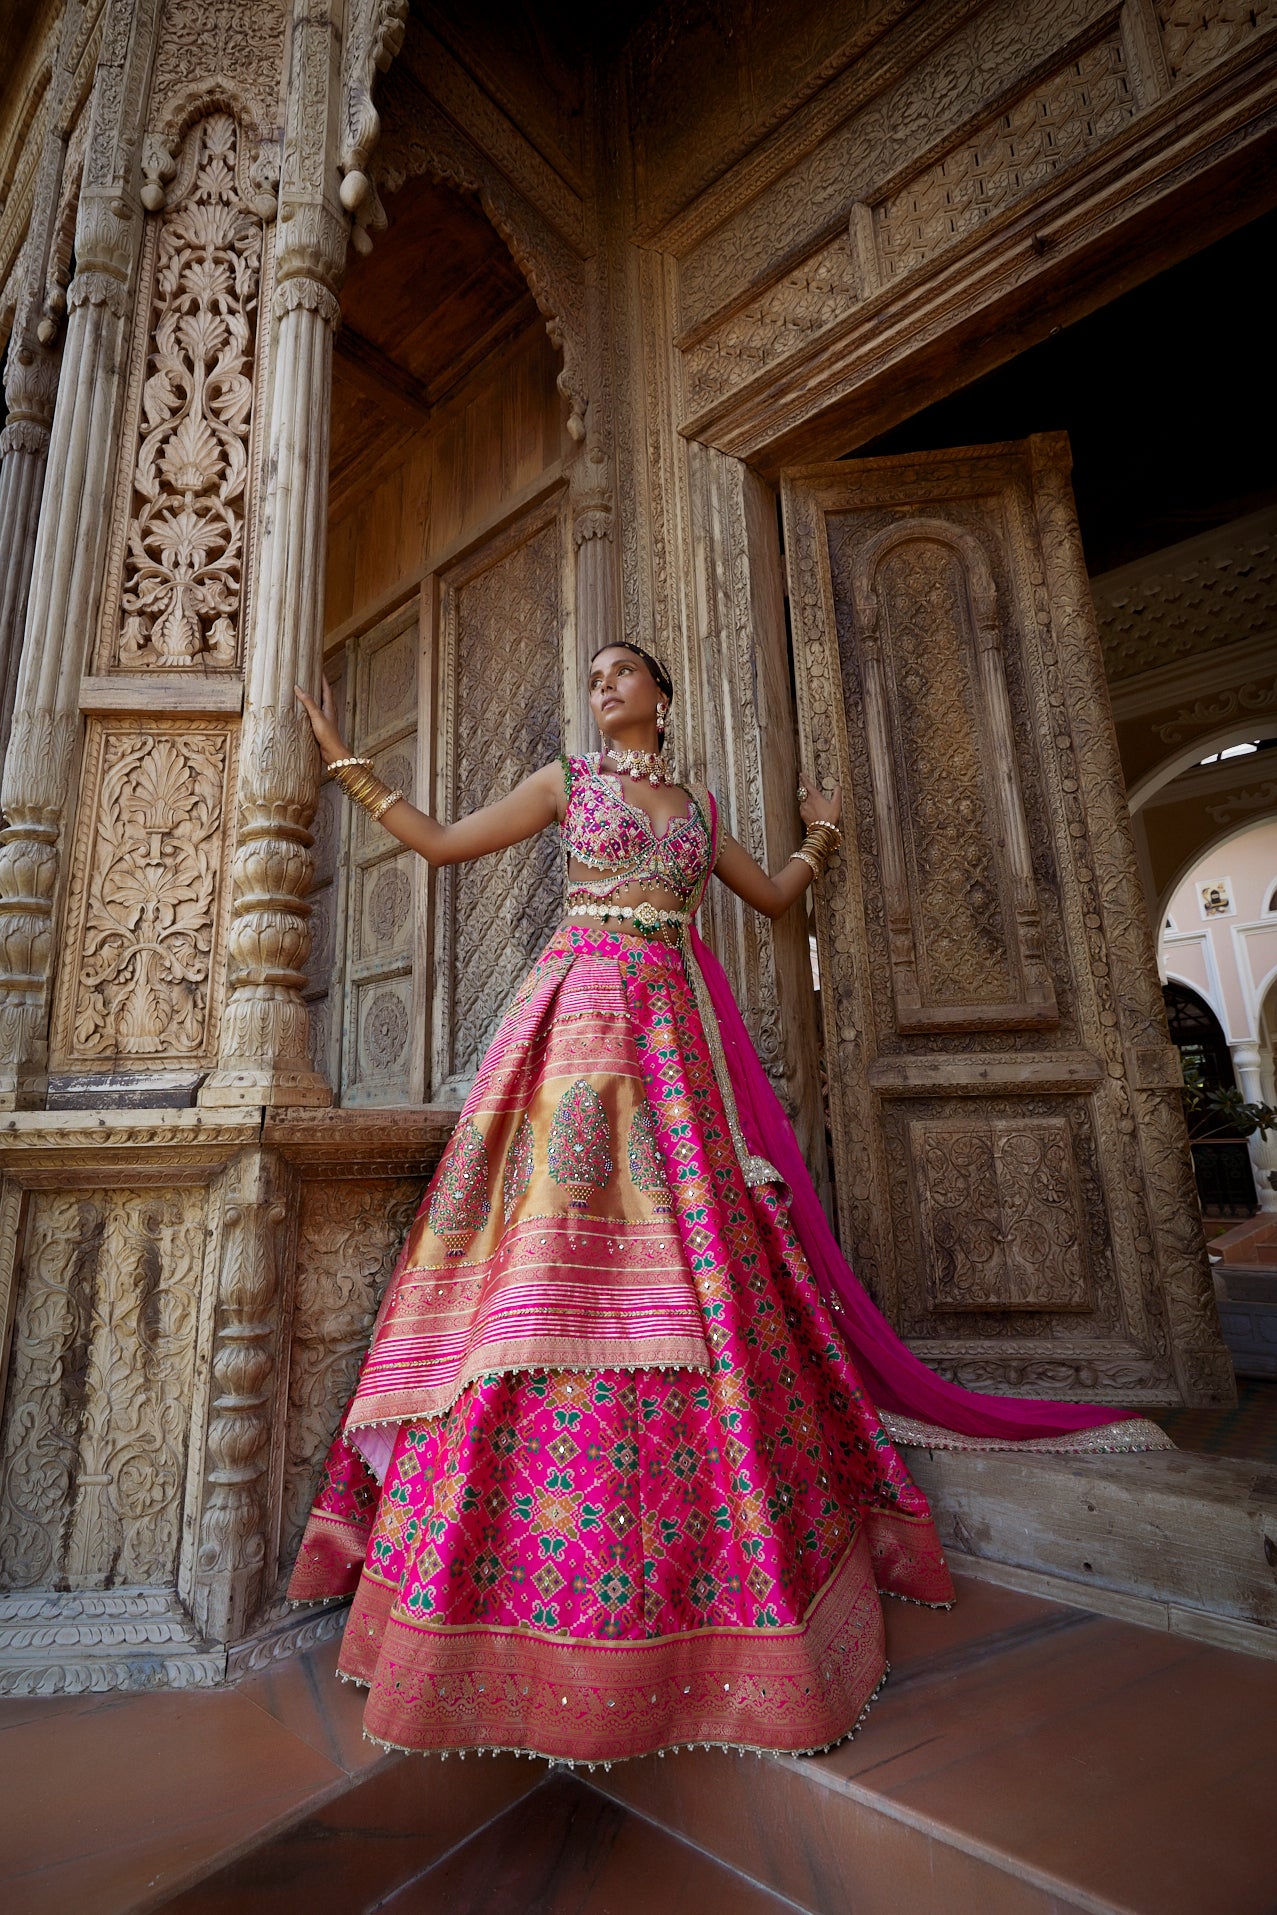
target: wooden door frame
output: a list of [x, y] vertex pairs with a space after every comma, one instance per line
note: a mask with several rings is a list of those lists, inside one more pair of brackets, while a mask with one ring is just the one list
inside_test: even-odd
[[[785, 500], [800, 730], [804, 760], [826, 784], [841, 778], [850, 807], [842, 854], [815, 901], [843, 1247], [888, 1315], [899, 1316], [907, 1297], [920, 1349], [972, 1388], [1012, 1387], [1133, 1404], [1228, 1401], [1232, 1378], [1214, 1314], [1201, 1230], [1193, 1207], [1176, 1060], [1166, 1037], [1152, 943], [1125, 815], [1120, 772], [1070, 491], [1066, 436], [1052, 433], [1013, 444], [806, 467], [786, 473]], [[864, 620], [835, 604], [825, 518], [840, 512], [903, 513], [924, 529], [939, 509], [975, 510], [1004, 526], [1005, 632], [1021, 653], [1026, 765], [1032, 765], [1055, 920], [1057, 983], [1067, 988], [1060, 1028], [998, 1036], [974, 1020], [955, 1026], [956, 1043], [911, 1038], [887, 969], [894, 932], [869, 894], [883, 891], [881, 825], [856, 809], [870, 775], [862, 766], [867, 720], [847, 703], [844, 627], [851, 621], [863, 672]], [[925, 1234], [916, 1212], [926, 1195], [917, 1163], [910, 1173], [898, 1135], [942, 1122], [964, 1132], [983, 1106], [995, 1128], [1073, 1111], [1091, 1195], [1073, 1212], [1105, 1273], [1085, 1300], [1021, 1300], [1026, 1331], [953, 1319], [954, 1308], [1005, 1311], [1001, 1301], [943, 1304], [939, 1288], [923, 1310]]]

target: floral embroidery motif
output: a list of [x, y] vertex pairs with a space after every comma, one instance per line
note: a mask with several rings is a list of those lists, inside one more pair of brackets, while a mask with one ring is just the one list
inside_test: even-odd
[[503, 1177], [503, 1214], [507, 1225], [529, 1188], [534, 1168], [534, 1132], [529, 1116], [523, 1114], [506, 1158]]
[[430, 1228], [442, 1239], [449, 1256], [460, 1255], [476, 1232], [481, 1229], [489, 1214], [489, 1166], [487, 1148], [482, 1133], [472, 1119], [466, 1118], [456, 1129], [439, 1167], [428, 1213]]
[[631, 1179], [637, 1189], [650, 1198], [656, 1211], [669, 1211], [672, 1204], [659, 1153], [655, 1120], [650, 1107], [645, 1104], [635, 1114], [631, 1123], [628, 1144], [628, 1161]]
[[554, 1180], [566, 1189], [573, 1209], [586, 1209], [592, 1192], [605, 1186], [614, 1170], [607, 1114], [599, 1094], [583, 1079], [578, 1079], [561, 1097], [551, 1125], [548, 1148], [549, 1169]]
[[667, 889], [686, 903], [704, 878], [712, 853], [710, 834], [698, 803], [690, 796], [687, 816], [673, 819], [662, 834], [656, 834], [645, 811], [628, 803], [598, 771], [597, 758], [569, 760], [568, 801], [561, 829], [570, 854], [591, 869], [611, 872], [601, 896], [626, 884], [649, 882]]

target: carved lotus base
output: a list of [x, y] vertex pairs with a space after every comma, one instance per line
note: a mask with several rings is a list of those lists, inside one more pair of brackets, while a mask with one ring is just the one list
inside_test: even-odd
[[345, 1616], [345, 1604], [287, 1612], [262, 1624], [251, 1636], [232, 1646], [205, 1643], [172, 1590], [139, 1588], [113, 1591], [35, 1592], [0, 1596], [0, 1696], [47, 1696], [93, 1692], [217, 1686], [266, 1667], [341, 1631]]
[[211, 1073], [198, 1094], [200, 1106], [210, 1108], [283, 1107], [327, 1108], [332, 1105], [333, 1095], [331, 1087], [324, 1078], [312, 1071], [265, 1072], [224, 1070]]

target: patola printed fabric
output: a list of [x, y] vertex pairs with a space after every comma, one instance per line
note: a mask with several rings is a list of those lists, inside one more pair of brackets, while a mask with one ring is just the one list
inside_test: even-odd
[[[880, 1590], [934, 1604], [953, 1594], [926, 1504], [885, 1435], [814, 1283], [779, 1184], [746, 1187], [681, 951], [635, 938], [571, 929], [558, 933], [519, 993], [480, 1072], [392, 1282], [369, 1357], [313, 1512], [289, 1593], [302, 1600], [354, 1593], [340, 1667], [370, 1688], [365, 1721], [371, 1735], [403, 1748], [521, 1748], [572, 1760], [607, 1760], [694, 1741], [793, 1751], [824, 1746], [850, 1732], [885, 1673]], [[360, 1454], [394, 1438], [381, 1484]]]

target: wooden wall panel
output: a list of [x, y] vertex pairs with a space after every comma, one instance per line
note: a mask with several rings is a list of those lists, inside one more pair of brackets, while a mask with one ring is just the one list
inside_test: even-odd
[[503, 504], [535, 485], [561, 457], [564, 405], [555, 384], [560, 363], [540, 320], [491, 358], [459, 394], [405, 444], [398, 442], [388, 462], [361, 467], [344, 481], [330, 516], [326, 622], [330, 631], [349, 630], [384, 606], [387, 595], [401, 582], [406, 590], [470, 535], [478, 535], [499, 516]]

